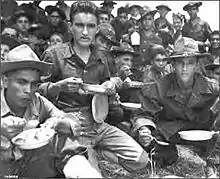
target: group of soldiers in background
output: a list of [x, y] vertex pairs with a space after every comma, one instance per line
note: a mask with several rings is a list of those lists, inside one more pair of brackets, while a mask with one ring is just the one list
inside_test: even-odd
[[[38, 61], [44, 65], [53, 64], [52, 73], [45, 73], [41, 78], [40, 85], [35, 88], [43, 97], [38, 97], [45, 106], [50, 109], [48, 116], [53, 111], [62, 116], [58, 109], [71, 114], [79, 121], [82, 128], [86, 128], [86, 134], [79, 137], [78, 143], [89, 148], [88, 157], [90, 161], [93, 157], [89, 150], [97, 147], [102, 149], [101, 154], [104, 158], [110, 159], [121, 165], [130, 172], [142, 170], [149, 163], [147, 154], [152, 147], [153, 136], [161, 140], [172, 143], [168, 146], [157, 146], [157, 159], [161, 166], [169, 165], [175, 162], [179, 156], [175, 144], [183, 142], [176, 135], [179, 130], [196, 129], [219, 130], [219, 84], [220, 66], [219, 62], [220, 48], [220, 30], [212, 30], [208, 24], [197, 16], [202, 2], [190, 2], [182, 8], [189, 14], [189, 19], [180, 13], [173, 13], [173, 22], [171, 23], [165, 18], [171, 10], [169, 6], [162, 4], [152, 10], [148, 6], [128, 5], [118, 8], [116, 17], [112, 16], [112, 11], [117, 3], [111, 0], [104, 0], [99, 9], [91, 1], [80, 1], [75, 3], [70, 7], [63, 1], [58, 1], [55, 6], [49, 5], [44, 9], [39, 6], [42, 1], [34, 1], [30, 3], [24, 3], [19, 6], [15, 0], [1, 0], [1, 61], [4, 65], [1, 73], [6, 76], [3, 80], [3, 86], [1, 91], [6, 93], [4, 104], [7, 103], [7, 93], [13, 92], [8, 89], [14, 86], [8, 85], [9, 77], [14, 78], [13, 74], [8, 73], [9, 69], [7, 61], [13, 59]], [[88, 84], [104, 84], [105, 87], [117, 92], [117, 95], [109, 96], [109, 110], [106, 120], [101, 124], [94, 122], [91, 113], [91, 95], [79, 90], [79, 86], [71, 83], [78, 78]], [[216, 171], [215, 165], [219, 165], [219, 146], [220, 142], [219, 136], [209, 143], [203, 144], [201, 155], [207, 159], [207, 176], [213, 177]], [[141, 103], [142, 108], [136, 111], [123, 109], [119, 102]], [[61, 149], [62, 157], [58, 169], [67, 177], [75, 176], [68, 170], [62, 168], [67, 160]], [[23, 170], [23, 175], [37, 175], [42, 168], [39, 163], [37, 169], [34, 164], [26, 174]], [[128, 84], [132, 81], [144, 86], [139, 89], [133, 88]], [[91, 170], [96, 178], [102, 175]], [[67, 154], [73, 153], [76, 148], [69, 150], [70, 143]], [[41, 173], [43, 177], [49, 175], [45, 168], [45, 173]], [[93, 167], [98, 170], [97, 164], [91, 162]], [[71, 123], [71, 134], [75, 129]], [[10, 99], [12, 106], [16, 99]], [[6, 118], [4, 110], [1, 117]], [[159, 12], [159, 18], [153, 18]], [[58, 175], [55, 171], [51, 177]], [[44, 70], [36, 66], [36, 70]], [[25, 69], [31, 67], [26, 64]], [[23, 53], [23, 57], [18, 54]], [[52, 103], [44, 102], [48, 100]], [[31, 171], [35, 168], [35, 172]]]

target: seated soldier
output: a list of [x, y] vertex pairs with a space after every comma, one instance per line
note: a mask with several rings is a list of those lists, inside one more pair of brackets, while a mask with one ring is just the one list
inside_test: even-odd
[[220, 61], [219, 59], [216, 59], [213, 64], [206, 65], [205, 68], [208, 72], [210, 78], [215, 79], [218, 81], [220, 80], [220, 65], [219, 61]]
[[168, 58], [168, 54], [164, 48], [163, 46], [159, 45], [153, 45], [151, 48], [149, 56], [150, 56], [151, 60], [151, 65], [147, 65], [145, 71], [144, 69], [143, 82], [151, 82], [158, 81], [163, 77], [168, 74], [172, 72], [172, 68], [171, 64], [167, 64]]
[[[128, 44], [123, 43], [120, 47], [112, 47], [111, 52], [112, 55], [115, 60], [115, 68], [117, 72], [114, 75], [111, 79], [112, 81], [116, 80], [117, 87], [121, 102], [132, 102], [137, 103], [139, 102], [137, 97], [134, 92], [137, 89], [133, 88], [130, 88], [127, 84], [127, 82], [132, 81], [140, 81], [142, 80], [142, 76], [141, 72], [134, 68], [133, 67], [133, 61], [134, 61], [139, 57], [138, 53], [134, 52], [133, 48], [127, 43]], [[130, 132], [130, 125], [129, 118], [130, 120], [131, 111], [129, 110], [123, 109], [120, 120], [118, 115], [117, 119], [116, 117], [110, 117], [108, 122], [113, 125], [114, 125], [123, 130], [127, 132]], [[119, 111], [120, 107], [116, 105], [116, 107]]]
[[117, 128], [106, 123], [102, 117], [102, 120], [97, 122], [93, 115], [91, 106], [94, 93], [86, 93], [81, 87], [83, 82], [92, 85], [99, 85], [107, 91], [112, 92], [105, 94], [110, 96], [110, 95], [115, 93], [115, 85], [111, 82], [107, 63], [105, 58], [97, 54], [97, 50], [92, 43], [94, 42], [98, 26], [97, 8], [93, 2], [89, 1], [75, 1], [71, 7], [70, 16], [72, 25], [71, 28], [73, 41], [56, 46], [48, 51], [44, 54], [43, 61], [52, 62], [53, 64], [53, 69], [50, 81], [41, 85], [40, 87], [43, 93], [52, 100], [63, 110], [77, 116], [81, 126], [85, 132], [77, 138], [81, 144], [88, 146], [89, 161], [98, 168], [97, 161], [93, 154], [98, 151], [100, 155], [106, 159], [119, 164], [127, 170], [131, 172], [139, 172], [147, 166], [148, 160], [148, 155], [138, 143], [128, 135]]
[[[87, 148], [84, 146], [78, 144], [73, 137], [77, 136], [79, 132], [77, 121], [73, 116], [68, 116], [63, 112], [56, 108], [53, 104], [36, 92], [38, 88], [38, 83], [40, 80], [40, 76], [48, 73], [51, 68], [51, 64], [40, 61], [35, 53], [26, 45], [20, 45], [9, 52], [6, 60], [1, 63], [1, 73], [3, 76], [3, 88], [1, 92], [1, 162], [0, 175], [24, 177], [29, 177], [33, 178], [40, 177], [44, 178], [49, 177], [63, 176], [72, 178], [83, 177], [93, 177], [97, 178], [101, 176], [89, 163], [85, 156]], [[40, 148], [29, 150], [22, 150], [12, 143], [12, 138], [21, 133], [22, 131], [38, 127], [40, 126], [45, 130], [47, 127], [55, 129], [57, 133], [49, 144]], [[83, 172], [86, 169], [88, 173]]]
[[[174, 162], [178, 159], [178, 154], [176, 144], [181, 144], [192, 145], [200, 151], [199, 154], [208, 160], [209, 156], [209, 152], [213, 149], [215, 139], [200, 143], [185, 141], [180, 138], [178, 132], [184, 130], [191, 130], [195, 129], [206, 130], [211, 130], [214, 121], [211, 109], [216, 100], [219, 95], [219, 85], [217, 81], [207, 78], [196, 72], [196, 66], [199, 60], [204, 54], [199, 53], [198, 46], [196, 42], [185, 45], [183, 39], [174, 49], [174, 54], [170, 57], [175, 71], [167, 75], [156, 83], [144, 86], [139, 93], [140, 100], [142, 104], [142, 108], [134, 114], [134, 118], [132, 120], [134, 128], [137, 138], [141, 145], [148, 149], [153, 139], [151, 135], [154, 135], [162, 140], [170, 143], [168, 146], [156, 145], [156, 159], [158, 159], [162, 165], [172, 164]], [[207, 177], [214, 173], [213, 169], [214, 167], [210, 161], [206, 170]]]

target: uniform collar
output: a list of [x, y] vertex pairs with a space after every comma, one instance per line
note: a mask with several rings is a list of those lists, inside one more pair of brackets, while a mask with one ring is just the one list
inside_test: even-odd
[[[103, 55], [100, 53], [98, 53], [99, 50], [94, 46], [96, 45], [91, 44], [90, 47], [91, 53], [90, 57], [92, 61], [97, 61], [95, 60], [100, 61], [103, 63], [105, 63], [104, 58], [103, 60]], [[68, 44], [70, 51], [70, 53], [66, 54], [66, 56], [64, 57], [69, 58], [73, 56], [73, 55], [77, 56], [76, 52], [75, 51], [72, 46], [73, 43], [69, 42]]]
[[[193, 94], [212, 94], [212, 90], [208, 82], [205, 77], [204, 77], [198, 73], [196, 73], [194, 77], [195, 79], [195, 81], [192, 91]], [[169, 90], [167, 92], [167, 96], [172, 97], [176, 96], [180, 94], [181, 94], [181, 90], [179, 84], [178, 86], [177, 79], [175, 74], [174, 72], [173, 76]]]

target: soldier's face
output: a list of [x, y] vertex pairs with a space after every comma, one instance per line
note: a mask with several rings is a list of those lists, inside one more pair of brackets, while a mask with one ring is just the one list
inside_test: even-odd
[[119, 20], [123, 25], [128, 19], [128, 17], [126, 13], [122, 13], [120, 14], [119, 15]]
[[176, 59], [174, 62], [174, 66], [177, 77], [181, 81], [184, 83], [186, 83], [193, 79], [194, 74], [196, 70], [197, 62], [197, 57], [185, 57], [181, 59]]
[[216, 49], [220, 48], [220, 35], [214, 34], [216, 35], [212, 35], [210, 39], [211, 47], [215, 49]]
[[167, 15], [169, 11], [165, 8], [164, 9], [163, 7], [158, 10], [158, 11], [161, 17], [166, 17], [166, 15]]
[[4, 35], [17, 39], [17, 31], [14, 29], [8, 27], [4, 28], [4, 30], [2, 31], [2, 35]]
[[119, 70], [122, 66], [127, 66], [131, 68], [132, 66], [132, 64], [133, 56], [129, 54], [125, 54], [118, 56], [115, 60], [116, 64], [118, 67]]
[[110, 19], [109, 20], [109, 15], [107, 14], [100, 14], [99, 17], [99, 24], [104, 23], [109, 23]]
[[145, 16], [142, 23], [143, 23], [143, 27], [147, 30], [153, 28], [154, 26], [154, 17], [152, 15], [149, 15]]
[[49, 17], [50, 17], [50, 21], [53, 26], [56, 26], [60, 23], [61, 19], [61, 18], [58, 12], [55, 11], [51, 13]]
[[30, 27], [30, 23], [27, 17], [23, 16], [22, 16], [17, 19], [17, 23], [16, 23], [18, 27], [21, 32], [27, 32], [27, 31]]
[[81, 12], [83, 13], [78, 13], [74, 16], [71, 28], [72, 36], [73, 36], [75, 45], [86, 47], [90, 46], [94, 39], [97, 31], [97, 17], [93, 14], [87, 13]]
[[176, 31], [177, 30], [178, 31], [182, 29], [182, 24], [181, 19], [177, 18], [173, 18], [173, 25]]
[[188, 12], [188, 13], [190, 17], [195, 17], [197, 14], [199, 10], [198, 7], [190, 7], [187, 12]]
[[152, 62], [152, 66], [153, 65], [158, 69], [163, 70], [165, 67], [167, 63], [166, 56], [166, 55], [157, 54]]
[[40, 75], [38, 71], [37, 70], [27, 69], [23, 69], [25, 70], [21, 70], [10, 73], [10, 75], [4, 78], [4, 86], [7, 90], [6, 91], [6, 95], [14, 106], [14, 107], [23, 108], [27, 107], [28, 105], [31, 101], [33, 94], [37, 91], [40, 78]]
[[55, 45], [64, 43], [63, 42], [63, 40], [59, 35], [55, 34], [51, 36], [50, 39], [50, 45]]

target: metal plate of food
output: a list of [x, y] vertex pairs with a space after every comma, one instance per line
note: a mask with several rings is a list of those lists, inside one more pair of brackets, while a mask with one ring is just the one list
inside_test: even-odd
[[219, 133], [214, 131], [198, 130], [186, 130], [188, 131], [184, 131], [178, 132], [180, 136], [180, 138], [185, 139], [183, 140], [195, 141], [199, 141], [210, 140], [213, 136], [214, 134]]
[[47, 145], [52, 138], [54, 136], [55, 132], [53, 129], [47, 128], [36, 128], [32, 129], [26, 130], [22, 132], [13, 138], [12, 137], [12, 141], [15, 145], [24, 150], [28, 150], [40, 148], [41, 147]]

